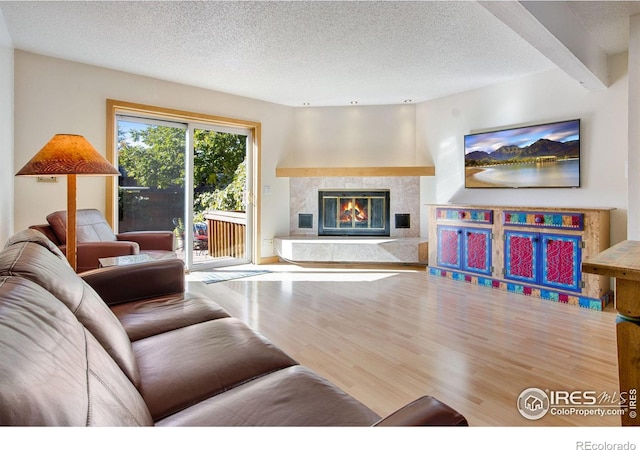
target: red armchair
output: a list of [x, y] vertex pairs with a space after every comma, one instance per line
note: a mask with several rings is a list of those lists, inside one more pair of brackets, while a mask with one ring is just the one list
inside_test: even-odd
[[[174, 234], [170, 231], [140, 231], [115, 234], [100, 211], [95, 209], [78, 209], [77, 214], [77, 272], [79, 273], [99, 267], [99, 258], [112, 257], [145, 253], [157, 258], [175, 257], [174, 244]], [[66, 249], [66, 211], [58, 211], [47, 215], [47, 224], [33, 225], [29, 228], [35, 229], [43, 233], [65, 253]]]

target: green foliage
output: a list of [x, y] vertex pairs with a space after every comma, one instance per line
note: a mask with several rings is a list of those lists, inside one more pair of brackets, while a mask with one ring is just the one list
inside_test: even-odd
[[152, 188], [163, 189], [176, 186], [183, 186], [184, 182], [185, 168], [184, 150], [185, 146], [185, 134], [183, 129], [163, 126], [148, 126], [144, 129], [140, 130], [133, 129], [129, 130], [133, 142], [120, 141], [118, 160], [120, 165], [126, 172], [127, 176], [135, 178], [139, 185]]
[[180, 238], [184, 237], [184, 231], [185, 233], [184, 224], [182, 218], [178, 218], [175, 222], [175, 227], [173, 231], [174, 235], [178, 238]]
[[243, 200], [246, 181], [246, 161], [243, 162], [237, 166], [232, 182], [227, 185], [224, 189], [212, 191], [204, 192], [198, 195], [194, 202], [194, 209], [199, 211], [214, 210], [222, 210], [237, 211], [244, 210], [244, 205]]
[[[196, 220], [202, 220], [204, 211], [213, 209], [224, 210], [242, 210], [244, 189], [246, 182], [246, 140], [245, 136], [200, 129], [195, 129], [194, 137], [194, 205]], [[158, 189], [164, 189], [183, 186], [185, 175], [185, 130], [173, 127], [148, 125], [144, 128], [118, 129], [119, 153], [119, 164], [127, 176], [135, 179], [137, 185]]]
[[194, 187], [203, 186], [211, 187], [217, 190], [226, 188], [234, 179], [238, 167], [244, 161], [246, 153], [246, 140], [244, 136], [206, 130], [196, 129], [194, 133]]

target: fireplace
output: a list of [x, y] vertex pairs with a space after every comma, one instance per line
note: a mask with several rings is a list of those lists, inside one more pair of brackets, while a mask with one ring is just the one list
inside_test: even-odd
[[318, 236], [390, 236], [390, 190], [368, 190], [364, 191], [342, 190], [318, 190]]

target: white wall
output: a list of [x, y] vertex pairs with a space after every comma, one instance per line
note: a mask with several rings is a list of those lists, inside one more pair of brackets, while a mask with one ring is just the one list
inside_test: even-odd
[[640, 103], [640, 15], [635, 15], [630, 18], [629, 25], [628, 78], [629, 82], [628, 105], [628, 143], [627, 188], [629, 205], [639, 205], [635, 208], [629, 208], [627, 238], [634, 240], [640, 239]]
[[13, 138], [14, 134], [13, 119], [14, 94], [13, 90], [14, 68], [14, 58], [13, 45], [10, 37], [1, 10], [0, 13], [0, 100], [0, 146], [0, 201], [0, 244], [4, 243], [13, 232], [13, 224], [14, 210], [13, 206], [14, 168]]
[[[112, 99], [258, 122], [262, 123], [262, 184], [270, 186], [270, 193], [263, 197], [261, 231], [264, 238], [287, 233], [289, 228], [288, 201], [280, 201], [288, 198], [288, 182], [275, 178], [275, 169], [290, 130], [292, 109], [270, 103], [120, 72], [43, 56], [21, 51], [15, 52], [15, 171], [22, 167], [55, 133], [72, 133], [84, 135], [101, 153], [105, 155], [106, 135], [106, 99]], [[15, 181], [15, 229], [19, 230], [35, 223], [44, 223], [47, 213], [66, 208], [66, 180], [60, 179], [58, 183], [39, 183], [33, 178], [17, 177]], [[94, 207], [104, 211], [105, 205], [105, 180], [101, 177], [78, 177], [78, 208]]]
[[[308, 107], [295, 109], [292, 133], [287, 145], [289, 149], [278, 166], [287, 167], [387, 167], [400, 166], [433, 165], [427, 153], [416, 154], [416, 105], [412, 104], [397, 105], [329, 107]], [[426, 219], [421, 212], [420, 198], [407, 202], [401, 195], [409, 193], [397, 188], [407, 182], [401, 177], [385, 177], [381, 179], [337, 178], [314, 177], [310, 179], [291, 180], [290, 191], [291, 199], [291, 234], [308, 234], [304, 231], [316, 233], [317, 223], [312, 230], [300, 230], [297, 226], [298, 213], [312, 213], [317, 220], [317, 190], [319, 186], [325, 188], [390, 188], [396, 186], [391, 198], [391, 207], [393, 211], [413, 214], [411, 236], [421, 233], [420, 227], [415, 225]], [[404, 235], [400, 230], [391, 230], [392, 236]], [[315, 196], [302, 192], [312, 187]]]
[[409, 166], [423, 163], [417, 160], [415, 141], [416, 120], [415, 105], [392, 105], [384, 106], [311, 107], [294, 109], [293, 133], [288, 144], [289, 150], [279, 165], [285, 167], [330, 167], [375, 166]]
[[[626, 238], [627, 195], [625, 164], [627, 156], [627, 53], [611, 58], [611, 88], [598, 92], [588, 92], [558, 69], [494, 86], [414, 105], [293, 108], [17, 51], [15, 57], [15, 170], [22, 166], [55, 133], [82, 133], [103, 153], [106, 140], [105, 100], [109, 98], [261, 122], [262, 126], [262, 239], [289, 233], [289, 179], [275, 177], [275, 167], [322, 166], [369, 166], [436, 165], [436, 177], [421, 177], [421, 204], [444, 202], [533, 206], [612, 207], [612, 244]], [[513, 125], [547, 122], [572, 118], [582, 118], [582, 187], [578, 189], [464, 189], [463, 170], [463, 136], [471, 132]], [[18, 177], [15, 181], [15, 228], [21, 229], [33, 223], [42, 222], [49, 211], [65, 208], [65, 181], [54, 184], [37, 183], [32, 179]], [[80, 178], [78, 206], [104, 208], [104, 183], [103, 179]], [[421, 218], [421, 236], [428, 236], [424, 214]]]
[[[493, 204], [526, 206], [593, 207], [612, 207], [612, 244], [626, 239], [627, 190], [625, 176], [625, 164], [627, 152], [627, 64], [626, 53], [612, 58], [610, 66], [612, 84], [606, 91], [588, 92], [558, 69], [505, 83], [419, 104], [417, 110], [418, 151], [430, 155], [436, 165], [436, 178], [423, 180], [422, 195], [424, 203]], [[523, 124], [542, 123], [575, 118], [581, 118], [581, 187], [574, 189], [464, 189], [463, 138], [465, 134], [484, 130]], [[427, 221], [421, 220], [424, 228]], [[426, 236], [426, 228], [421, 235]]]

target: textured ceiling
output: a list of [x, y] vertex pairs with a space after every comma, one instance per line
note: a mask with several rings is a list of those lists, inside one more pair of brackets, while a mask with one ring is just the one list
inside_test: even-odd
[[573, 1], [568, 3], [576, 15], [584, 24], [586, 28], [598, 43], [603, 50], [610, 54], [615, 54], [627, 51], [628, 47], [629, 31], [629, 17], [640, 13], [640, 1]]
[[[441, 97], [552, 69], [556, 66], [537, 50], [478, 3], [471, 1], [372, 2], [368, 1], [273, 2], [221, 1], [178, 2], [128, 1], [101, 2], [97, 1], [1, 2], [0, 7], [15, 48], [46, 55], [292, 106], [301, 106], [305, 101], [314, 106], [344, 105], [356, 100], [361, 104], [397, 104], [409, 99], [415, 102]], [[640, 2], [571, 2], [572, 9], [608, 54], [627, 50], [629, 15], [640, 12]]]

